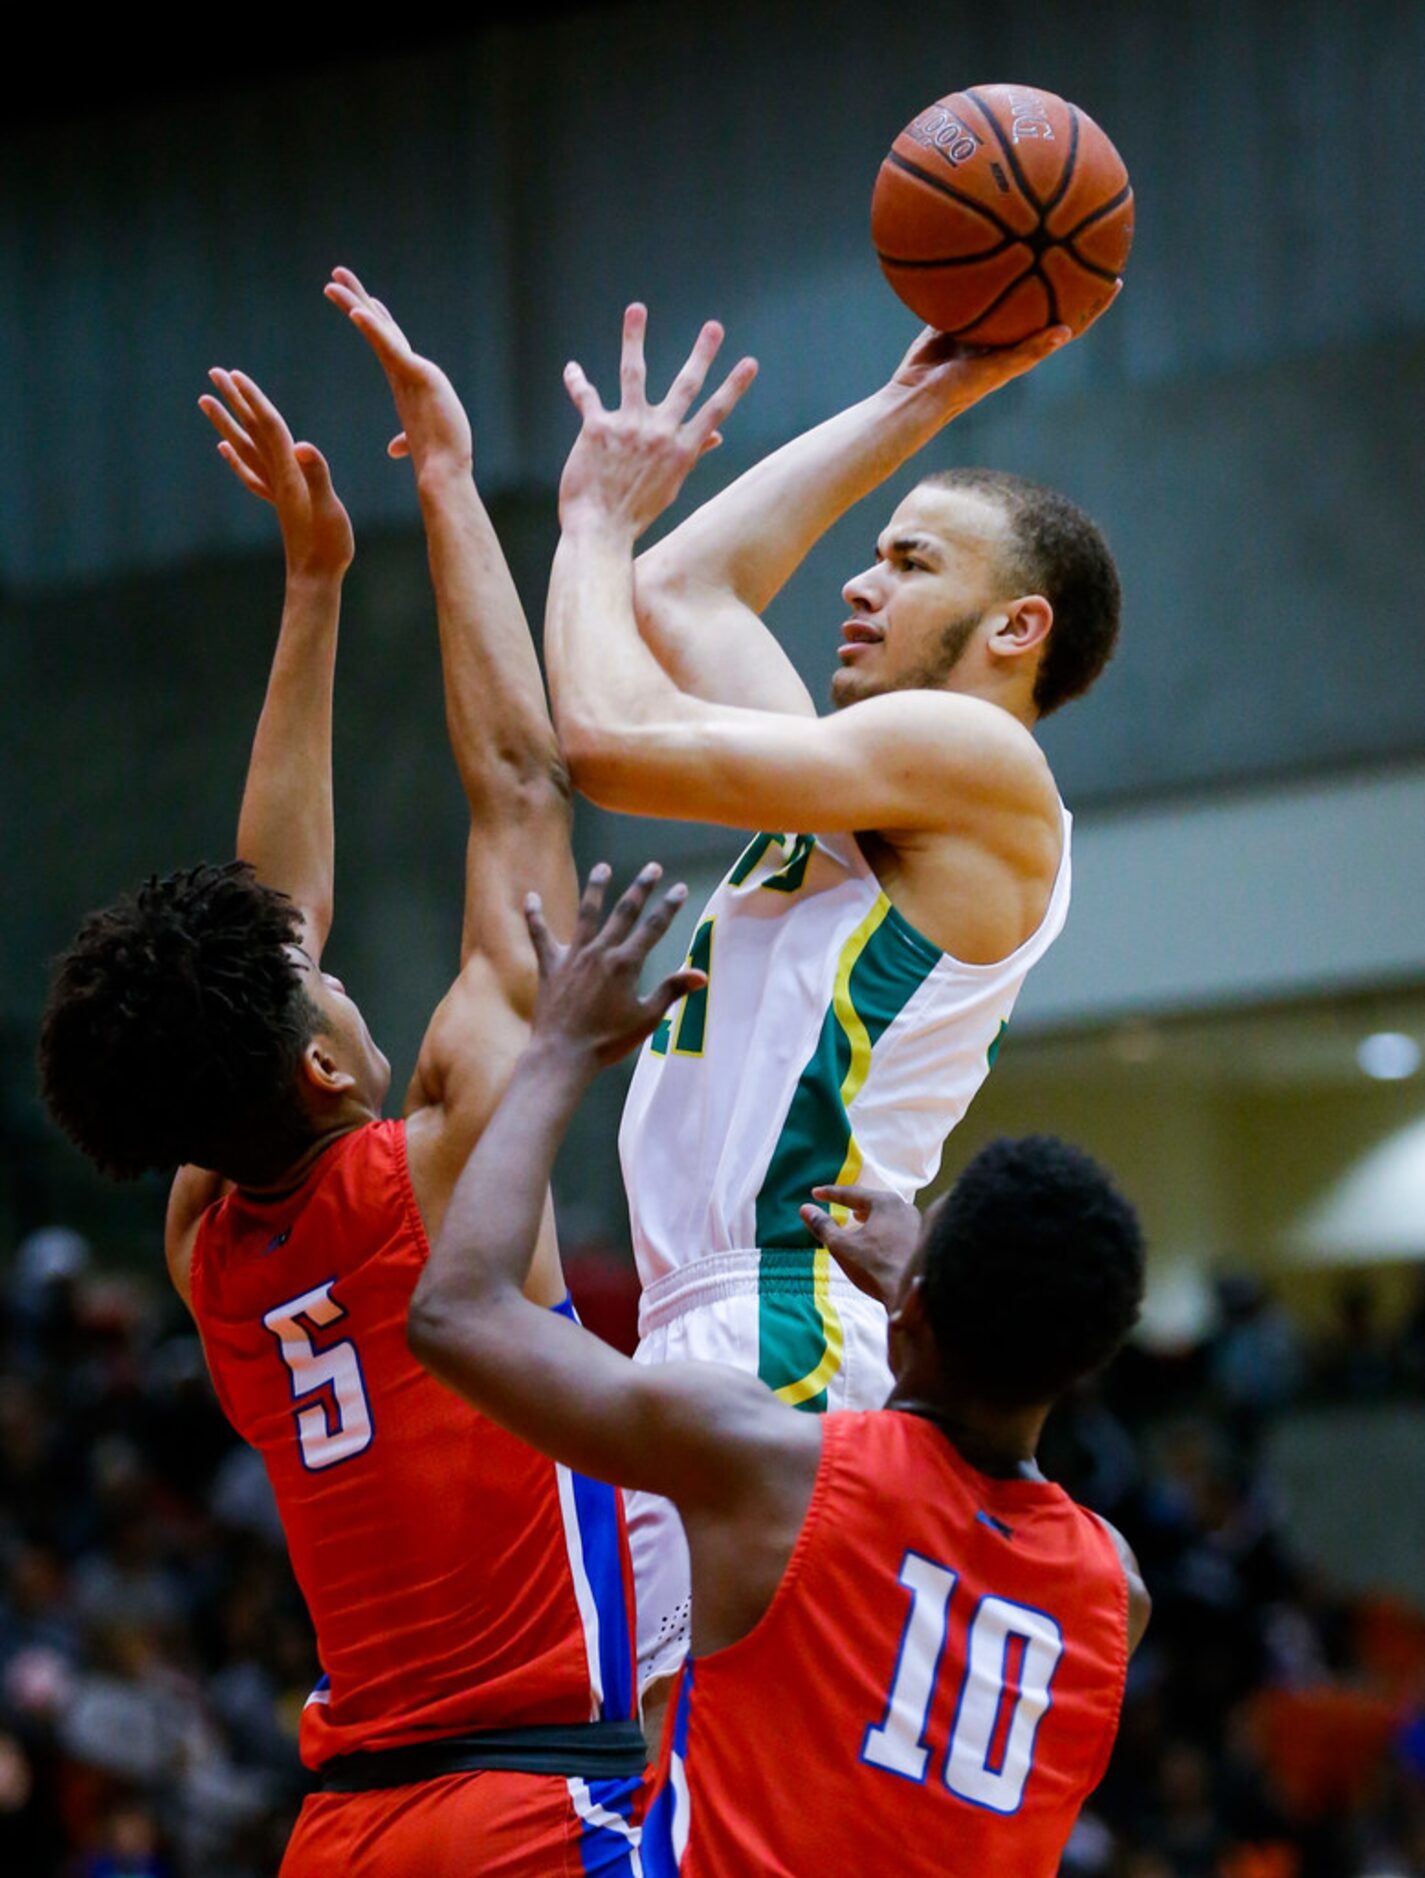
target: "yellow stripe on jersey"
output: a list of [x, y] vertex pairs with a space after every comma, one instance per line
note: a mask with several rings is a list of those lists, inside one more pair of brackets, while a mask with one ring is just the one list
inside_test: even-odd
[[[889, 898], [883, 892], [842, 947], [834, 983], [833, 1013], [850, 1046], [850, 1060], [840, 1087], [840, 1098], [848, 1114], [848, 1146], [836, 1184], [855, 1182], [864, 1160], [849, 1123], [849, 1107], [865, 1082], [871, 1063], [872, 1039], [851, 997], [850, 980], [856, 964], [891, 910]], [[830, 1290], [830, 1253], [818, 1247], [813, 1260], [813, 1297], [821, 1322], [824, 1347], [817, 1365], [801, 1377], [776, 1389], [778, 1397], [793, 1407], [820, 1394], [840, 1369], [844, 1348], [844, 1330]], [[845, 1208], [832, 1209], [842, 1222], [847, 1216]]]

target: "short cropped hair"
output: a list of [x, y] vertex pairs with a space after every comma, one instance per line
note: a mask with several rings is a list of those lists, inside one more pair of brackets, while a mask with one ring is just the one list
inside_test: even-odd
[[71, 946], [56, 962], [42, 1020], [38, 1055], [42, 1094], [53, 1118], [101, 1171], [120, 1180], [190, 1162], [249, 1182], [276, 1178], [310, 1141], [314, 1126], [299, 1094], [297, 1073], [305, 1047], [320, 1028], [320, 1014], [303, 989], [300, 973], [284, 948], [301, 940], [299, 911], [287, 896], [259, 882], [250, 866], [233, 861], [158, 876], [86, 918]]
[[995, 1140], [975, 1157], [927, 1221], [923, 1283], [930, 1323], [949, 1376], [997, 1408], [1022, 1408], [1051, 1402], [1112, 1358], [1139, 1317], [1144, 1287], [1144, 1246], [1137, 1215], [1103, 1170], [1084, 1152], [1051, 1136]]
[[1037, 671], [1033, 699], [1041, 718], [1088, 690], [1111, 658], [1117, 642], [1121, 610], [1121, 588], [1116, 566], [1102, 533], [1088, 515], [1064, 495], [1007, 472], [969, 468], [937, 472], [925, 479], [927, 486], [967, 491], [987, 497], [1003, 507], [1011, 525], [1011, 543], [1004, 575], [1017, 594], [1040, 593], [1053, 609], [1053, 624]]

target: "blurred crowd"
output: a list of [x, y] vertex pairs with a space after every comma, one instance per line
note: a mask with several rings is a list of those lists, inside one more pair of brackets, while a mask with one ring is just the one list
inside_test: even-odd
[[[306, 1784], [296, 1751], [298, 1717], [319, 1670], [261, 1463], [233, 1437], [215, 1402], [189, 1320], [159, 1284], [105, 1270], [77, 1234], [51, 1227], [14, 1249], [0, 1301], [0, 1874], [29, 1878], [271, 1878]], [[1136, 1349], [1053, 1419], [1043, 1456], [1048, 1472], [1121, 1526], [1137, 1550], [1156, 1606], [1148, 1639], [1131, 1666], [1118, 1751], [1070, 1846], [1064, 1872], [1097, 1878], [1425, 1878], [1425, 1615], [1382, 1596], [1348, 1598], [1293, 1556], [1263, 1459], [1264, 1430], [1300, 1404], [1385, 1402], [1425, 1395], [1425, 1294], [1405, 1327], [1388, 1335], [1377, 1326], [1368, 1289], [1346, 1288], [1332, 1334], [1313, 1343], [1249, 1280], [1225, 1280], [1211, 1333], [1169, 1356]], [[612, 1255], [573, 1260], [570, 1281], [592, 1325], [626, 1346], [637, 1302], [631, 1273]]]

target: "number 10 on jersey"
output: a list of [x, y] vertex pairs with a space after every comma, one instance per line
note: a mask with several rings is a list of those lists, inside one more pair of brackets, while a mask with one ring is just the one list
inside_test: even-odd
[[[949, 1791], [967, 1802], [1005, 1815], [1018, 1812], [1032, 1767], [1038, 1726], [1050, 1704], [1050, 1687], [1064, 1648], [1058, 1621], [1042, 1611], [988, 1594], [980, 1600], [969, 1622], [964, 1673], [950, 1731], [943, 1776]], [[866, 1730], [861, 1757], [865, 1763], [923, 1785], [932, 1753], [925, 1734], [946, 1643], [950, 1610], [958, 1580], [956, 1571], [909, 1550], [900, 1566], [899, 1583], [912, 1595], [884, 1719]]]

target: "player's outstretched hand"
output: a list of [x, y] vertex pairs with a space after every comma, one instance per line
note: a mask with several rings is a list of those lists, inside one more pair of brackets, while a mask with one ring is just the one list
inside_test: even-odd
[[757, 375], [757, 361], [745, 356], [698, 411], [689, 415], [723, 342], [723, 329], [715, 320], [705, 323], [688, 359], [660, 404], [647, 402], [644, 347], [648, 310], [637, 302], [624, 313], [619, 408], [607, 411], [581, 366], [572, 361], [565, 369], [564, 383], [583, 423], [562, 475], [559, 512], [566, 529], [581, 509], [591, 510], [636, 538], [674, 501], [697, 459], [722, 441], [719, 429]]
[[707, 983], [704, 972], [686, 966], [666, 978], [646, 998], [639, 995], [639, 974], [648, 955], [667, 930], [688, 892], [682, 883], [673, 887], [645, 920], [640, 918], [662, 871], [656, 862], [645, 866], [602, 924], [603, 901], [611, 870], [602, 862], [591, 871], [581, 900], [571, 944], [560, 947], [548, 929], [538, 894], [527, 895], [525, 912], [538, 963], [540, 983], [532, 1029], [532, 1046], [550, 1042], [586, 1059], [591, 1070], [618, 1061], [649, 1035], [677, 1000]]
[[[946, 419], [956, 416], [1013, 379], [1024, 375], [1076, 337], [1067, 325], [1053, 325], [1014, 346], [991, 348], [973, 346], [927, 327], [922, 330], [893, 375], [892, 383], [930, 397], [942, 406]], [[1100, 318], [1121, 292], [1121, 280], [1093, 318]]]
[[849, 1278], [860, 1289], [890, 1308], [898, 1301], [906, 1272], [919, 1240], [922, 1220], [915, 1206], [886, 1191], [853, 1185], [814, 1188], [813, 1195], [826, 1206], [846, 1207], [858, 1224], [839, 1224], [830, 1213], [808, 1203], [800, 1209], [802, 1219], [819, 1243], [827, 1248]]
[[354, 538], [349, 516], [334, 490], [329, 468], [321, 452], [311, 442], [295, 442], [282, 415], [253, 379], [241, 372], [214, 368], [208, 375], [220, 395], [204, 394], [197, 402], [219, 435], [218, 452], [247, 490], [275, 507], [282, 534], [289, 575], [339, 578], [354, 557]]
[[369, 293], [352, 270], [338, 266], [324, 290], [326, 297], [344, 312], [369, 343], [388, 379], [402, 429], [391, 441], [387, 451], [393, 458], [411, 457], [418, 476], [439, 471], [469, 474], [473, 457], [473, 441], [468, 417], [447, 375], [433, 362], [417, 354], [383, 302]]

